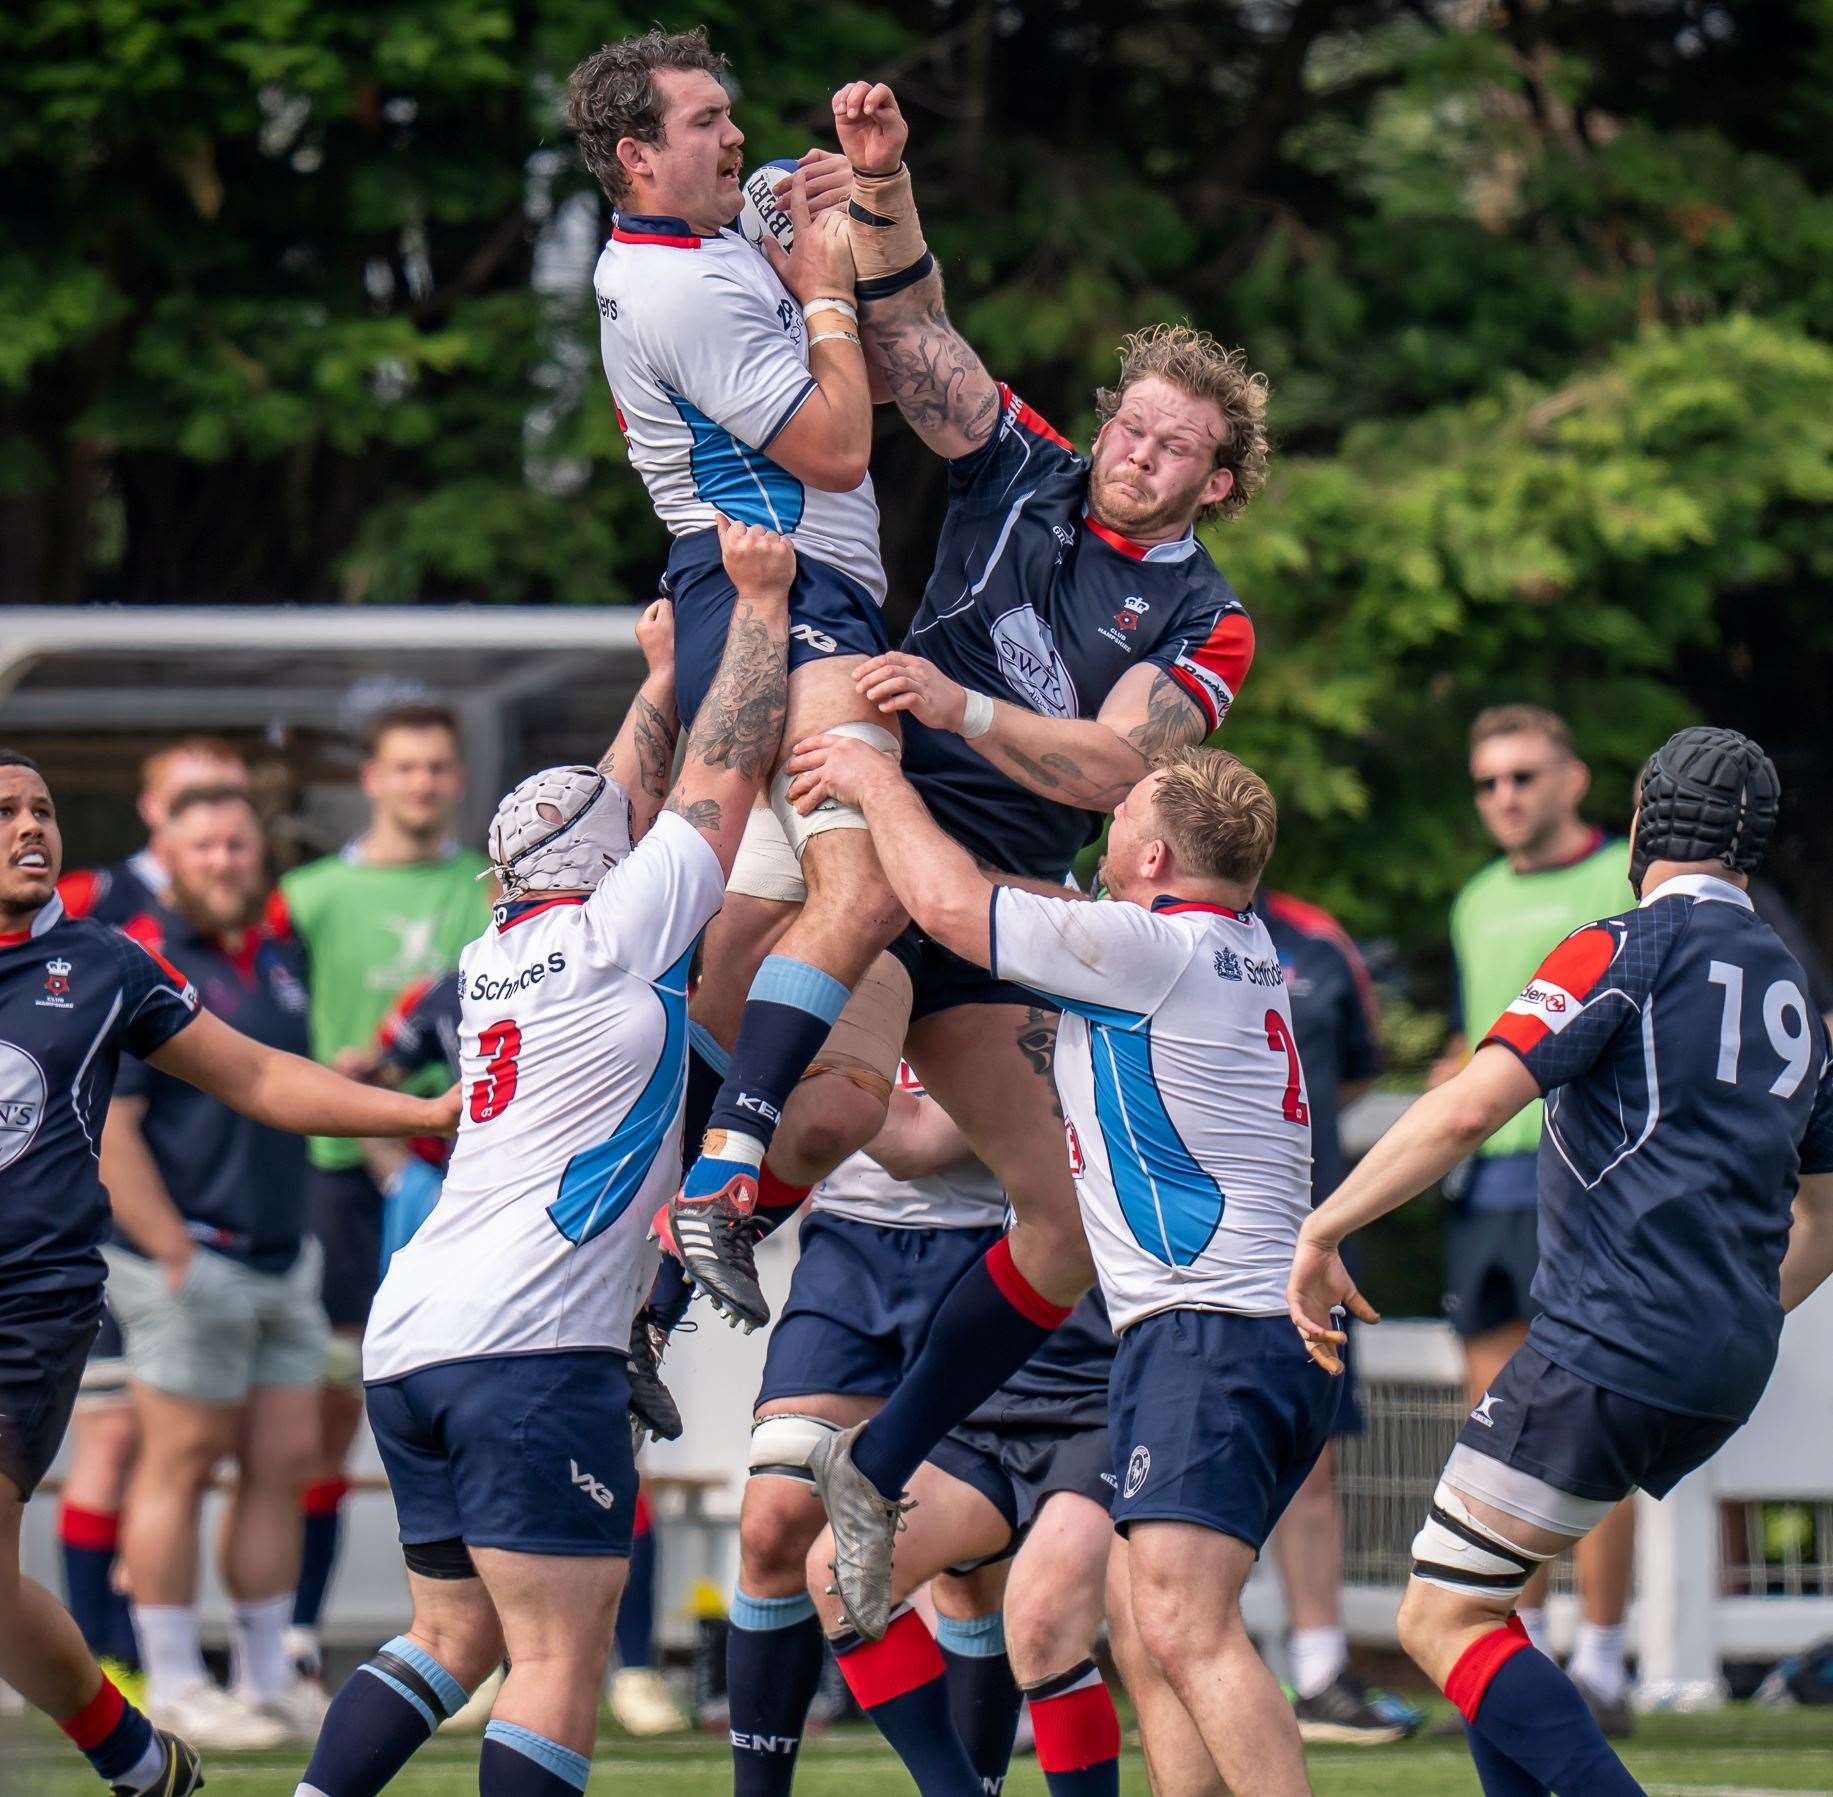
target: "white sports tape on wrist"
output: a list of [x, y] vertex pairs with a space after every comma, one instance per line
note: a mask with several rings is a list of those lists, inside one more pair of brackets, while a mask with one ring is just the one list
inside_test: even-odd
[[1456, 1490], [1441, 1481], [1435, 1491], [1429, 1516], [1410, 1546], [1414, 1561], [1412, 1576], [1436, 1587], [1461, 1594], [1506, 1598], [1517, 1597], [1541, 1563], [1554, 1556], [1521, 1548], [1475, 1517]]
[[813, 1486], [813, 1478], [808, 1469], [809, 1457], [823, 1440], [838, 1432], [838, 1425], [814, 1417], [792, 1414], [781, 1414], [764, 1418], [753, 1424], [748, 1460], [748, 1477], [772, 1476], [790, 1478]]
[[855, 169], [848, 212], [850, 241], [854, 260], [856, 294], [861, 303], [888, 296], [924, 277], [934, 265], [925, 244], [907, 167], [902, 165], [887, 175], [862, 174]]
[[858, 321], [858, 313], [855, 305], [849, 300], [836, 296], [824, 296], [809, 300], [802, 306], [803, 319], [811, 322], [814, 314], [821, 310], [830, 310], [843, 314], [856, 325]]
[[750, 813], [726, 888], [727, 893], [798, 904], [806, 901], [807, 891], [797, 856], [768, 802], [760, 801]]
[[[785, 772], [774, 777], [769, 790], [770, 805], [799, 861], [810, 839], [832, 829], [867, 829], [864, 813], [829, 797], [810, 816], [803, 817], [788, 800], [790, 778]], [[877, 749], [898, 757], [900, 750], [898, 739], [889, 731], [873, 723], [856, 721], [831, 725], [818, 734], [854, 737]]]
[[994, 702], [990, 695], [969, 690], [965, 695], [964, 713], [959, 733], [964, 739], [973, 740], [985, 735], [992, 725], [994, 718]]

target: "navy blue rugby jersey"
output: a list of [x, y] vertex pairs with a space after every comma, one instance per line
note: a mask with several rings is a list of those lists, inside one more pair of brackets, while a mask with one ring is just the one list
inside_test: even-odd
[[966, 1419], [964, 1426], [995, 1431], [1104, 1427], [1108, 1414], [1108, 1379], [1117, 1346], [1101, 1291], [1098, 1285], [1090, 1290], [1032, 1357]]
[[1550, 1359], [1602, 1387], [1674, 1412], [1742, 1422], [1756, 1405], [1774, 1365], [1782, 1319], [1778, 1281], [1799, 1174], [1833, 1171], [1833, 1098], [1827, 1029], [1808, 998], [1804, 973], [1737, 885], [1708, 875], [1669, 879], [1636, 910], [1583, 927], [1563, 940], [1485, 1037], [1517, 1052], [1548, 1098], [1538, 1162], [1540, 1265], [1532, 1290], [1540, 1310], [1528, 1339]]
[[[460, 1075], [462, 1004], [462, 981], [457, 969], [414, 982], [401, 993], [379, 1025], [375, 1043], [379, 1061], [405, 1082], [429, 1069], [438, 1069], [449, 1083]], [[408, 1146], [416, 1156], [442, 1171], [448, 1165], [454, 1142], [446, 1137], [410, 1138]]]
[[98, 1171], [100, 1133], [122, 1053], [143, 1057], [155, 1051], [192, 1020], [200, 1004], [195, 987], [168, 962], [106, 925], [67, 916], [55, 897], [25, 931], [0, 935], [0, 1292], [81, 1291], [101, 1285], [106, 1270], [99, 1250], [110, 1229], [109, 1205]]
[[[163, 1182], [194, 1240], [261, 1273], [282, 1273], [296, 1260], [306, 1228], [307, 1143], [304, 1137], [253, 1122], [198, 1088], [137, 1060], [122, 1067], [115, 1091], [147, 1102], [140, 1127]], [[123, 924], [124, 933], [179, 968], [211, 1011], [236, 1030], [265, 1046], [304, 1057], [309, 1055], [304, 953], [296, 938], [262, 923], [225, 936], [197, 929], [174, 910], [161, 906], [143, 911]], [[139, 1251], [118, 1228], [113, 1239], [123, 1248]]]
[[[1253, 660], [1254, 631], [1241, 603], [1193, 533], [1171, 543], [1143, 546], [1096, 522], [1087, 513], [1089, 462], [1032, 409], [1002, 384], [1003, 410], [990, 442], [949, 465], [950, 496], [933, 569], [903, 649], [928, 659], [963, 686], [1053, 717], [1094, 718], [1122, 675], [1141, 662], [1166, 670], [1191, 699], [1208, 733], [1221, 724]], [[1039, 796], [1010, 779], [956, 734], [929, 729], [905, 715], [903, 766], [942, 827], [990, 866], [1057, 880], [1101, 827], [1101, 815]]]

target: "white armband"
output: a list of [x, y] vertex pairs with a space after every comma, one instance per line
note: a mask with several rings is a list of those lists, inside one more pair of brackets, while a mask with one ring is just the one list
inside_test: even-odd
[[994, 700], [986, 694], [970, 690], [965, 693], [963, 718], [958, 732], [964, 739], [971, 740], [981, 737], [989, 731], [994, 721]]

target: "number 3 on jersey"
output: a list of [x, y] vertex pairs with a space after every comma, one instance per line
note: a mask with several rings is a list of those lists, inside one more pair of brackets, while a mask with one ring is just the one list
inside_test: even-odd
[[499, 1115], [509, 1106], [516, 1092], [518, 1073], [517, 1061], [522, 1043], [521, 1031], [516, 1021], [505, 1019], [489, 1025], [479, 1033], [478, 1054], [487, 1057], [484, 1073], [472, 1086], [469, 1097], [469, 1116], [474, 1123], [484, 1123]]

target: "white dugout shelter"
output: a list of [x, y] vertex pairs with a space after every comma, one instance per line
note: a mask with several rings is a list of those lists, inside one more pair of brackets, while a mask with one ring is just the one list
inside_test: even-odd
[[[357, 821], [352, 743], [365, 713], [396, 699], [427, 697], [450, 704], [462, 721], [471, 775], [465, 829], [476, 838], [505, 786], [540, 764], [597, 759], [643, 673], [631, 609], [425, 606], [24, 608], [0, 611], [0, 740], [44, 757], [55, 787], [126, 799], [139, 753], [178, 734], [208, 730], [266, 742], [290, 768], [325, 847]], [[1723, 1660], [1768, 1661], [1833, 1633], [1833, 1291], [1822, 1291], [1786, 1325], [1779, 1368], [1754, 1420], [1713, 1463], [1660, 1503], [1639, 1498], [1636, 1600], [1631, 1628], [1645, 1701], [1693, 1705], [1717, 1701]], [[1368, 1433], [1345, 1444], [1339, 1473], [1346, 1514], [1346, 1620], [1353, 1639], [1390, 1643], [1411, 1540], [1462, 1415], [1460, 1357], [1443, 1323], [1392, 1321], [1357, 1337]], [[685, 1643], [689, 1591], [702, 1581], [728, 1595], [736, 1568], [735, 1522], [763, 1337], [744, 1338], [707, 1318], [672, 1349], [666, 1371], [688, 1423], [685, 1439], [647, 1452], [662, 1525], [662, 1642]], [[344, 1554], [326, 1611], [327, 1636], [365, 1649], [398, 1628], [407, 1604], [390, 1503], [366, 1444]], [[47, 1497], [27, 1510], [26, 1569], [57, 1589], [53, 1502]], [[1263, 1571], [1248, 1590], [1249, 1621], [1272, 1637], [1283, 1625], [1277, 1581]], [[1392, 1094], [1377, 1094], [1348, 1120], [1352, 1153], [1365, 1147], [1398, 1110]], [[795, 1249], [784, 1232], [759, 1257], [773, 1302], [780, 1307]], [[1570, 1633], [1571, 1598], [1555, 1596], [1551, 1618], [1556, 1638]], [[100, 858], [79, 839], [66, 846], [73, 865]], [[205, 1590], [206, 1616], [222, 1616], [220, 1593]]]

